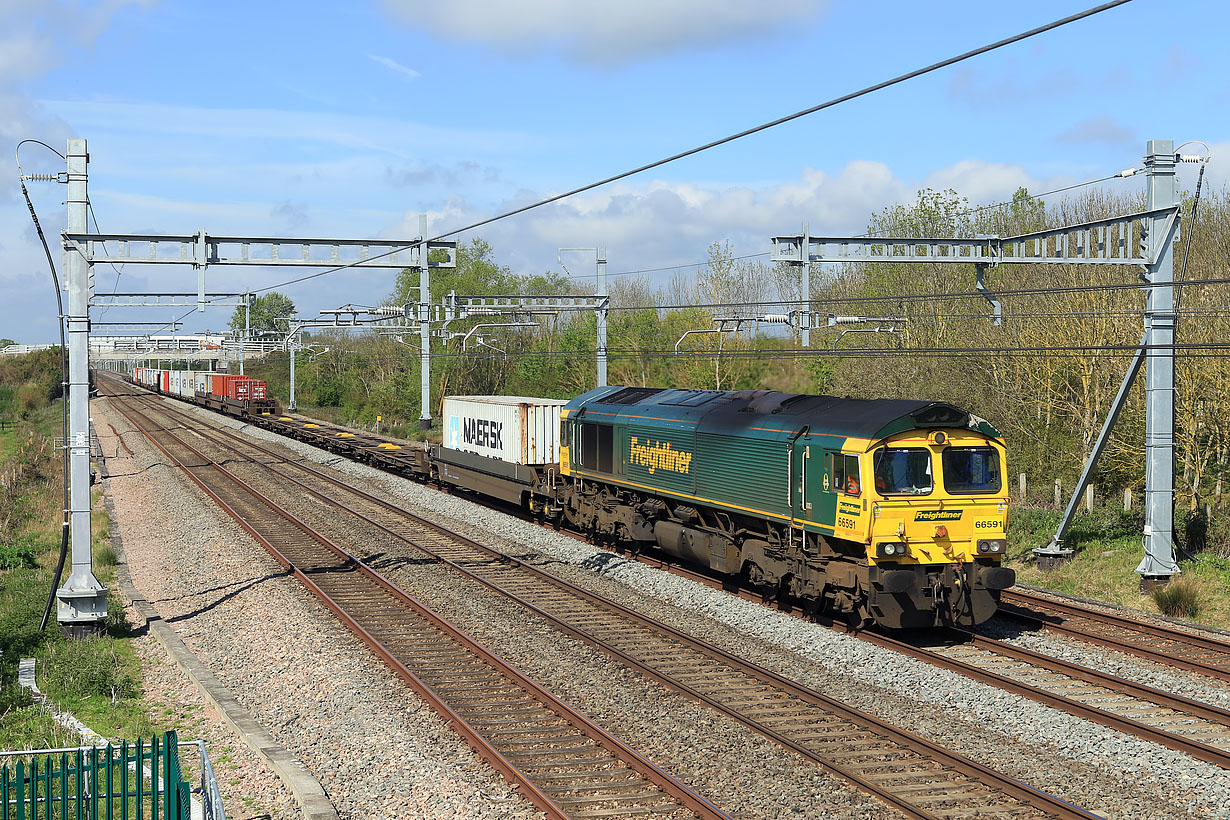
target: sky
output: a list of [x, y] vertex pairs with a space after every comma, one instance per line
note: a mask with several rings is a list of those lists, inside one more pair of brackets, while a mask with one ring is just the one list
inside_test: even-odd
[[[18, 185], [14, 151], [22, 139], [42, 140], [63, 153], [68, 138], [88, 139], [90, 200], [101, 232], [331, 238], [413, 239], [424, 212], [433, 236], [657, 160], [1083, 10], [1096, 0], [1003, 0], [996, 2], [889, 0], [357, 0], [346, 3], [155, 0], [0, 0], [0, 336], [31, 344], [57, 341], [56, 302], [47, 264]], [[1147, 139], [1202, 140], [1212, 153], [1205, 181], [1220, 189], [1230, 177], [1230, 50], [1224, 46], [1230, 6], [1218, 0], [1136, 0], [1086, 20], [578, 196], [453, 237], [488, 241], [497, 261], [520, 273], [561, 272], [556, 249], [604, 246], [611, 273], [675, 267], [693, 272], [713, 242], [729, 242], [735, 254], [764, 253], [775, 234], [860, 234], [873, 213], [915, 200], [920, 188], [953, 189], [977, 206], [1009, 199], [1021, 185], [1037, 193], [1139, 167]], [[283, 289], [305, 316], [344, 304], [378, 304], [391, 293], [393, 272], [346, 270]], [[192, 291], [197, 283], [190, 267], [130, 265], [96, 270], [98, 292]], [[59, 183], [29, 182], [30, 193], [59, 268], [65, 191]], [[222, 292], [274, 286], [295, 272], [219, 266], [207, 271], [207, 289]], [[61, 172], [64, 162], [45, 148], [27, 142], [19, 155], [25, 173]], [[103, 321], [170, 321], [184, 309], [110, 308]], [[231, 310], [217, 307], [185, 317], [185, 332], [225, 329]], [[572, 275], [592, 273], [592, 253], [564, 257]], [[1114, 191], [1142, 190], [1144, 175], [1108, 183]], [[666, 283], [673, 269], [646, 274], [652, 286]], [[1185, 165], [1181, 182], [1194, 188], [1196, 166]]]

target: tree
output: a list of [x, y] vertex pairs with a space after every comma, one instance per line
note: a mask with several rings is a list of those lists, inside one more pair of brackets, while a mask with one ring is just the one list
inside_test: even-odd
[[[286, 331], [286, 324], [277, 322], [278, 319], [294, 315], [296, 309], [292, 300], [283, 294], [276, 292], [272, 292], [253, 297], [250, 304], [248, 325], [252, 336], [262, 332]], [[229, 325], [238, 334], [242, 334], [245, 327], [245, 307], [241, 305], [236, 308]]]

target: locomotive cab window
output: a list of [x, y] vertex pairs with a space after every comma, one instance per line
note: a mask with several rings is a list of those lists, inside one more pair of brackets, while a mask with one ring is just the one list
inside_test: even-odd
[[950, 494], [972, 494], [995, 493], [1001, 490], [1000, 461], [998, 451], [989, 447], [949, 447], [942, 455], [945, 487]]
[[856, 495], [860, 494], [861, 486], [858, 457], [853, 455], [837, 454], [828, 454], [827, 459], [833, 491]]
[[931, 494], [934, 485], [930, 453], [924, 448], [894, 448], [890, 447], [877, 450], [874, 456], [873, 467], [877, 492], [887, 495], [897, 494], [914, 495]]
[[614, 451], [613, 442], [613, 427], [609, 425], [586, 423], [580, 423], [577, 437], [578, 451], [575, 457], [578, 465], [585, 469], [590, 469], [609, 474], [613, 472]]

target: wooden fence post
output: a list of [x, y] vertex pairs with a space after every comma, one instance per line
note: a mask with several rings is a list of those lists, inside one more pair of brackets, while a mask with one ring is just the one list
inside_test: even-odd
[[1054, 486], [1054, 504], [1056, 508], [1061, 508], [1062, 484], [1061, 479], [1056, 478]]
[[1129, 512], [1132, 510], [1133, 502], [1133, 494], [1131, 488], [1125, 488], [1124, 493], [1123, 508], [1125, 512]]
[[1021, 503], [1024, 503], [1026, 499], [1027, 483], [1026, 478], [1026, 474], [1023, 472], [1018, 475], [1019, 491], [1019, 499]]
[[1085, 505], [1088, 512], [1092, 513], [1094, 500], [1094, 488], [1092, 484], [1086, 485], [1085, 500]]

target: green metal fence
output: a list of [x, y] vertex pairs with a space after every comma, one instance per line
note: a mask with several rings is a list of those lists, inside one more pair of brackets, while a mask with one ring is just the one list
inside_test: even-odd
[[0, 820], [190, 820], [189, 785], [183, 778], [179, 760], [176, 731], [146, 740], [48, 755], [35, 755], [0, 768]]

